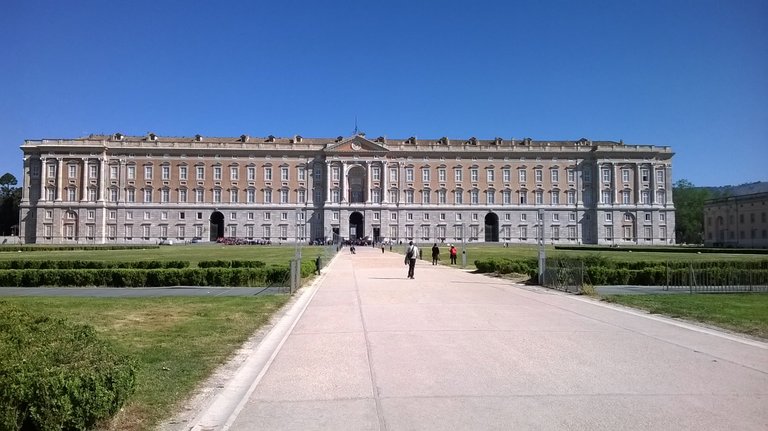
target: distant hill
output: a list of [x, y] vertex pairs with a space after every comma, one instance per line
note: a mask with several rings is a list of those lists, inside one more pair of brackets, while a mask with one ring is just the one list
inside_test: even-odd
[[768, 192], [768, 182], [764, 181], [749, 183], [734, 186], [730, 185], [713, 187], [699, 187], [708, 191], [709, 191], [712, 198], [734, 196], [739, 196], [751, 194]]

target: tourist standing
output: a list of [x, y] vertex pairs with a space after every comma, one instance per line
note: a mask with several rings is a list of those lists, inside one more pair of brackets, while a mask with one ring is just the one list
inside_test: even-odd
[[452, 244], [451, 243], [449, 252], [450, 256], [450, 262], [453, 266], [454, 265], [456, 264], [457, 256], [457, 251], [456, 247]]
[[432, 263], [433, 265], [437, 265], [438, 263], [440, 251], [438, 246], [435, 242], [432, 248]]
[[405, 264], [408, 265], [408, 273], [407, 278], [414, 279], [414, 272], [416, 261], [419, 255], [419, 248], [413, 244], [413, 241], [409, 241], [409, 245], [406, 252], [405, 259]]

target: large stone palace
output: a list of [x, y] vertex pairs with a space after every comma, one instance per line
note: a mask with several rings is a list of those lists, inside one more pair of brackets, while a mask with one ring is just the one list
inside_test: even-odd
[[409, 139], [370, 138], [361, 133], [339, 138], [207, 137], [126, 136], [118, 133], [70, 139], [27, 140], [21, 147], [24, 156], [23, 193], [20, 218], [20, 238], [27, 243], [155, 243], [161, 241], [212, 241], [222, 238], [278, 242], [366, 239], [378, 241], [538, 243], [573, 244], [670, 244], [674, 242], [674, 213], [671, 171], [672, 150], [668, 147], [582, 139], [575, 141], [537, 141], [529, 139]]

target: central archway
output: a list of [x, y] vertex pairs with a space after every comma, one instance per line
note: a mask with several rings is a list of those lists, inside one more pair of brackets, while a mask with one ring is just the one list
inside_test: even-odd
[[364, 216], [359, 212], [353, 212], [349, 218], [349, 238], [352, 240], [358, 239], [362, 239], [365, 235], [364, 228]]
[[499, 242], [499, 221], [498, 216], [494, 213], [488, 213], [485, 217], [485, 242]]
[[212, 241], [216, 241], [220, 238], [224, 237], [224, 217], [222, 213], [218, 211], [212, 213], [210, 220], [210, 226], [209, 233], [210, 231], [209, 240]]

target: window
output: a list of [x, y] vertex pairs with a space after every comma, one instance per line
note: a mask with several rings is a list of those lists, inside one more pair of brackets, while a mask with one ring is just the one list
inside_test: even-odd
[[520, 190], [519, 192], [520, 204], [524, 204], [523, 205], [527, 204], [527, 191], [525, 190]]
[[473, 182], [478, 182], [479, 174], [479, 173], [478, 169], [470, 169], [470, 181]]
[[374, 212], [373, 215], [373, 220], [379, 221], [380, 219], [380, 213], [378, 212]]
[[397, 213], [393, 212], [391, 213], [390, 214], [390, 220], [395, 221], [397, 220]]
[[503, 169], [502, 173], [503, 181], [503, 182], [507, 183], [511, 181], [511, 170], [509, 169]]
[[527, 221], [527, 214], [525, 213], [521, 213], [520, 216], [520, 221], [525, 222]]
[[456, 213], [456, 221], [462, 221], [462, 214], [460, 213]]
[[477, 205], [479, 202], [479, 194], [478, 190], [471, 190], [470, 193], [470, 203], [474, 205]]
[[462, 169], [458, 168], [454, 170], [455, 181], [457, 182], [461, 182], [463, 179], [463, 173]]
[[622, 198], [622, 204], [630, 204], [630, 199], [631, 193], [629, 190], [625, 190], [621, 192]]
[[389, 191], [389, 201], [392, 203], [396, 203], [398, 200], [398, 194], [396, 189], [394, 189]]
[[180, 189], [178, 192], [178, 201], [181, 203], [186, 203], [187, 201], [187, 190], [185, 189]]
[[54, 178], [56, 175], [56, 169], [57, 169], [56, 165], [52, 164], [48, 164], [48, 169], [47, 171], [48, 175], [46, 175], [50, 178]]
[[494, 182], [495, 180], [495, 171], [492, 169], [490, 169], [486, 171], [487, 177], [487, 182]]
[[608, 222], [612, 222], [612, 213], [605, 213], [605, 221]]
[[143, 214], [143, 219], [146, 220], [150, 220], [151, 218], [151, 213], [149, 211], [145, 211]]
[[271, 219], [271, 213], [269, 212], [265, 212], [263, 215], [265, 221], [270, 221]]
[[527, 172], [525, 169], [521, 169], [518, 171], [519, 177], [519, 182], [521, 183], [525, 183], [527, 180]]
[[539, 205], [543, 204], [543, 192], [539, 190], [538, 190], [536, 191], [535, 192], [535, 204]]
[[230, 202], [233, 203], [238, 203], [238, 190], [236, 189], [231, 189], [230, 192]]
[[650, 204], [650, 194], [648, 190], [644, 190], [642, 191], [641, 192], [641, 200], [642, 204]]
[[650, 222], [652, 221], [651, 214], [649, 213], [645, 213], [644, 215], [644, 219], [646, 222]]
[[569, 190], [567, 193], [567, 203], [570, 205], [574, 205], [576, 202], [576, 197], [575, 199], [576, 193], [574, 190]]
[[559, 214], [557, 213], [553, 213], [552, 216], [552, 221], [555, 222], [559, 222]]
[[574, 213], [569, 213], [569, 221], [571, 222], [575, 222], [576, 220], [576, 214]]
[[644, 182], [648, 182], [649, 180], [649, 170], [644, 168], [645, 169], [641, 169], [641, 173], [642, 181]]
[[181, 220], [185, 220], [185, 211], [184, 213], [183, 211], [178, 213], [178, 219]]
[[95, 202], [97, 199], [97, 194], [98, 190], [94, 187], [92, 187], [88, 189], [88, 200], [91, 202]]
[[462, 190], [456, 190], [454, 193], [454, 198], [455, 204], [461, 205], [462, 203], [463, 205], [463, 195]]
[[444, 190], [439, 190], [437, 191], [438, 199], [438, 203], [441, 204], [446, 204], [447, 202], [446, 195], [446, 191]]
[[551, 181], [552, 183], [556, 183], [559, 182], [559, 170], [557, 169], [552, 169], [551, 172]]
[[164, 165], [165, 166], [161, 166], [161, 176], [162, 180], [169, 180], [170, 178], [170, 166]]
[[334, 166], [331, 168], [332, 180], [335, 181], [339, 181], [340, 177], [340, 169], [338, 166]]
[[604, 168], [601, 170], [602, 174], [602, 181], [605, 182], [610, 182], [611, 178], [611, 173], [609, 168]]
[[664, 190], [657, 190], [656, 193], [656, 203], [658, 204], [665, 205], [666, 203], [666, 194]]
[[441, 182], [445, 182], [446, 180], [446, 169], [442, 168], [438, 169], [438, 181]]
[[406, 213], [406, 220], [409, 221], [413, 221], [413, 213], [408, 212], [410, 213]]
[[405, 201], [410, 204], [414, 203], [414, 191], [412, 190], [406, 190], [405, 193]]
[[430, 214], [428, 213], [423, 213], [423, 220], [428, 221], [430, 218]]
[[511, 203], [511, 191], [509, 190], [505, 190], [502, 192], [502, 196], [503, 204], [506, 205], [510, 205]]
[[267, 203], [271, 203], [272, 201], [272, 190], [270, 189], [265, 189], [264, 192], [264, 202]]
[[118, 167], [116, 166], [110, 166], [110, 179], [114, 180], [118, 179]]
[[204, 189], [196, 189], [195, 192], [196, 203], [200, 203], [204, 202]]
[[68, 176], [69, 178], [73, 178], [76, 177], [77, 167], [77, 166], [73, 164], [69, 164], [68, 167]]
[[239, 178], [239, 171], [238, 167], [230, 167], [230, 180], [233, 181], [237, 181]]
[[287, 167], [281, 167], [280, 171], [281, 173], [281, 181], [288, 181], [289, 179], [289, 171]]
[[425, 182], [429, 182], [430, 180], [430, 170], [427, 168], [423, 168], [422, 171], [422, 181]]
[[592, 171], [588, 168], [586, 168], [582, 173], [582, 177], [585, 183], [591, 183], [591, 177]]
[[425, 204], [430, 204], [430, 190], [428, 189], [426, 189], [422, 191], [422, 203]]
[[93, 210], [88, 210], [87, 213], [87, 219], [90, 220], [94, 220], [95, 218], [95, 211]]
[[235, 212], [231, 212], [230, 215], [230, 220], [232, 221], [236, 221], [237, 219], [237, 213]]
[[97, 178], [98, 174], [98, 165], [94, 164], [90, 164], [88, 165], [89, 169], [89, 178], [93, 179]]
[[570, 183], [574, 183], [575, 181], [575, 173], [574, 169], [570, 169], [570, 168], [566, 170], [567, 176], [567, 182]]
[[575, 240], [577, 235], [576, 234], [576, 227], [574, 226], [568, 226], [568, 239], [571, 240]]
[[543, 180], [543, 173], [542, 169], [535, 169], [534, 172], [535, 178], [535, 182], [537, 183], [541, 183]]
[[663, 185], [664, 183], [665, 174], [664, 170], [657, 170], [656, 173], [656, 182]]
[[613, 227], [611, 226], [606, 226], [605, 229], [605, 239], [608, 240], [612, 240], [613, 238]]
[[129, 203], [134, 203], [135, 201], [135, 189], [131, 189], [133, 188], [126, 190], [126, 201]]
[[630, 170], [628, 169], [622, 169], [622, 181], [625, 183], [629, 183], [630, 179]]
[[560, 238], [560, 226], [552, 226], [551, 229], [551, 238], [554, 240], [559, 240]]
[[168, 212], [166, 211], [161, 211], [161, 220], [167, 220], [168, 218]]
[[607, 203], [611, 203], [612, 199], [611, 198], [611, 191], [609, 190], [605, 190], [601, 192], [601, 202], [607, 204]]
[[256, 176], [256, 168], [252, 166], [251, 166], [247, 168], [247, 180], [250, 181], [254, 181]]
[[487, 204], [490, 205], [494, 205], [495, 203], [495, 191], [491, 190], [488, 190], [486, 193]]
[[[306, 201], [306, 190], [301, 189], [303, 190], [297, 190], [297, 199], [298, 203], [305, 203]], [[376, 190], [377, 192], [379, 191], [377, 190]]]
[[439, 216], [439, 220], [441, 221], [445, 221], [446, 219], [446, 213], [440, 213]]
[[331, 190], [331, 202], [337, 203], [340, 202], [340, 191], [338, 188], [336, 189]]
[[182, 181], [186, 181], [188, 178], [188, 171], [187, 166], [180, 166], [179, 169], [179, 179]]
[[166, 188], [161, 190], [161, 202], [166, 203], [168, 203], [170, 200], [170, 190]]
[[391, 181], [397, 181], [397, 169], [393, 168], [389, 170], [390, 178]]
[[413, 182], [414, 178], [414, 173], [413, 168], [406, 168], [405, 172], [406, 174], [406, 181], [409, 182]]
[[221, 181], [222, 177], [222, 170], [220, 166], [215, 166], [213, 169], [213, 176], [215, 181]]
[[554, 189], [551, 193], [551, 204], [554, 205], [559, 205], [559, 191], [555, 190]]
[[519, 238], [522, 240], [527, 240], [528, 234], [527, 236], [528, 229], [527, 231], [527, 226], [520, 226], [519, 230], [520, 232]]
[[143, 190], [144, 194], [143, 199], [144, 197], [144, 203], [151, 203], [152, 201], [152, 190], [150, 189], [145, 189]]
[[632, 218], [631, 214], [627, 213], [625, 213], [624, 216], [624, 221], [627, 222], [632, 222]]
[[196, 179], [199, 180], [204, 180], [205, 174], [204, 176], [205, 170], [203, 166], [197, 166], [196, 169]]
[[280, 203], [282, 203], [284, 204], [289, 202], [289, 190], [285, 189], [281, 189], [280, 192]]
[[[271, 181], [272, 179], [272, 168], [270, 167], [265, 167], [264, 170], [264, 180], [267, 181]], [[339, 168], [334, 168], [337, 169]]]
[[659, 235], [660, 239], [666, 241], [667, 233], [667, 228], [663, 226], [659, 228]]
[[216, 203], [221, 203], [222, 196], [221, 195], [221, 189], [214, 189], [213, 192], [213, 202]]

